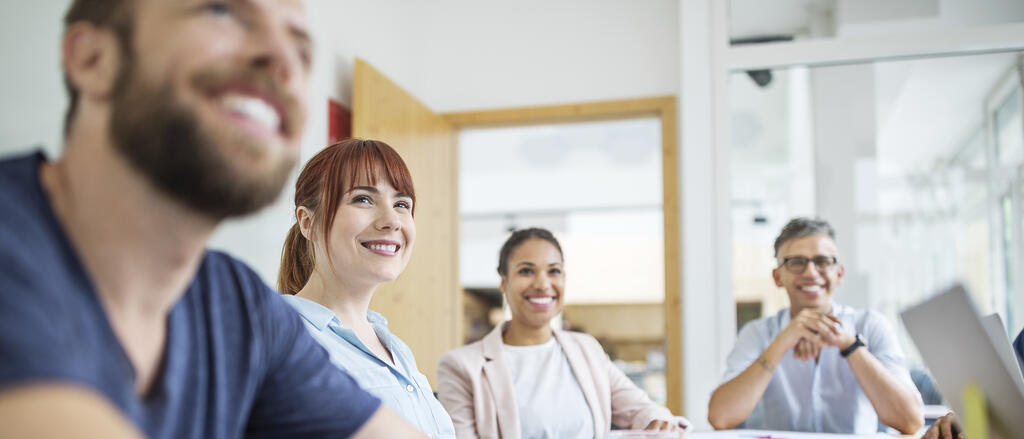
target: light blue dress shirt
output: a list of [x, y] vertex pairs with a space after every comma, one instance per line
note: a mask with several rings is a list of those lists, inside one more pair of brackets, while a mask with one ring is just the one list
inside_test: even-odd
[[[784, 355], [764, 393], [751, 414], [742, 424], [740, 428], [855, 434], [875, 433], [878, 429], [878, 417], [873, 407], [860, 387], [846, 359], [841, 356], [837, 347], [822, 349], [818, 361], [802, 361], [793, 357], [791, 349]], [[880, 313], [870, 310], [858, 310], [832, 302], [833, 312], [840, 319], [845, 330], [863, 335], [870, 352], [900, 384], [913, 391], [921, 405], [921, 399], [904, 364], [903, 355], [892, 327]], [[727, 358], [727, 367], [722, 383], [732, 380], [754, 362], [791, 320], [789, 307], [773, 315], [750, 322], [741, 329], [734, 348]]]
[[290, 295], [283, 295], [284, 300], [301, 314], [306, 327], [316, 340], [325, 348], [333, 364], [349, 373], [363, 389], [381, 399], [385, 406], [427, 435], [436, 438], [455, 438], [454, 426], [450, 417], [434, 395], [426, 376], [419, 371], [412, 353], [408, 346], [388, 330], [386, 318], [373, 311], [368, 311], [367, 318], [382, 343], [390, 352], [395, 362], [393, 366], [379, 359], [358, 338], [352, 330], [346, 328], [331, 310], [313, 301]]

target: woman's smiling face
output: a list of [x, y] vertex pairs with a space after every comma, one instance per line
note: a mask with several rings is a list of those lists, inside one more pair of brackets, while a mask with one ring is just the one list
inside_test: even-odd
[[550, 320], [560, 313], [563, 305], [564, 272], [562, 254], [553, 244], [543, 239], [533, 238], [520, 243], [510, 254], [506, 268], [507, 274], [502, 277], [501, 287], [511, 310], [513, 320], [532, 328], [538, 328], [549, 324]]
[[375, 285], [396, 279], [409, 262], [415, 241], [416, 231], [412, 213], [414, 199], [409, 195], [398, 191], [384, 179], [380, 179], [376, 185], [358, 185], [346, 191], [342, 197], [334, 221], [328, 234], [330, 259], [323, 256], [323, 245], [317, 245], [317, 271], [329, 262], [333, 272], [341, 281], [351, 284]]

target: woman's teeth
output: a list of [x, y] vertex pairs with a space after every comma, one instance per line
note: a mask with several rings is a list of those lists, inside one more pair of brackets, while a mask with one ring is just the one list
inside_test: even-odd
[[527, 298], [528, 301], [535, 304], [548, 304], [554, 301], [554, 297], [548, 296], [544, 296], [546, 297], [531, 297]]
[[270, 131], [275, 132], [279, 131], [280, 117], [275, 108], [261, 99], [249, 96], [236, 94], [226, 94], [221, 99], [221, 104], [230, 111], [243, 116], [263, 126]]
[[369, 244], [365, 246], [372, 250], [379, 251], [383, 251], [393, 253], [397, 251], [398, 246], [393, 244]]

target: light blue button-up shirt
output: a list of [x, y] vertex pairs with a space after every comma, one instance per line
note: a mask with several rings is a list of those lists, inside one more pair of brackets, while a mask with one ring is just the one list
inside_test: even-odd
[[283, 299], [301, 314], [306, 327], [316, 340], [325, 348], [333, 364], [349, 373], [362, 388], [381, 399], [386, 406], [422, 432], [434, 438], [455, 438], [454, 426], [450, 417], [434, 395], [426, 377], [419, 371], [412, 353], [408, 346], [388, 330], [386, 318], [373, 311], [368, 311], [367, 318], [380, 341], [390, 352], [395, 362], [393, 366], [379, 359], [358, 338], [352, 330], [346, 328], [331, 310], [313, 301], [285, 294]]
[[[791, 349], [784, 355], [764, 393], [751, 414], [742, 424], [742, 428], [855, 434], [875, 433], [878, 429], [878, 417], [872, 405], [860, 387], [849, 365], [836, 346], [822, 349], [818, 361], [802, 361], [793, 357]], [[868, 310], [858, 310], [832, 302], [833, 312], [840, 319], [845, 330], [861, 334], [866, 340], [869, 352], [877, 358], [896, 381], [917, 394], [918, 404], [922, 404], [920, 396], [912, 382], [893, 328], [879, 312]], [[726, 382], [736, 377], [754, 362], [791, 320], [789, 307], [774, 314], [746, 324], [737, 337], [735, 346], [727, 359], [727, 369], [721, 382]]]

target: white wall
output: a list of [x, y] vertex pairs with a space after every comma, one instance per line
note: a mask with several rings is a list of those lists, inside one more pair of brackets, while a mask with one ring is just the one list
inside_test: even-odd
[[678, 89], [678, 16], [676, 0], [621, 1], [617, 0], [522, 0], [514, 1], [442, 0], [418, 3], [422, 8], [422, 19], [417, 22], [419, 38], [415, 39], [416, 65], [406, 74], [395, 72], [395, 78], [412, 89], [429, 107], [443, 112], [485, 108], [498, 108], [675, 94]]
[[0, 53], [5, 64], [0, 71], [0, 156], [32, 149], [42, 145], [51, 157], [57, 154], [62, 137], [63, 115], [67, 100], [60, 71], [60, 39], [62, 32], [61, 18], [70, 0], [5, 0], [0, 9]]

